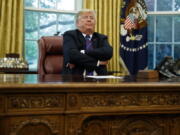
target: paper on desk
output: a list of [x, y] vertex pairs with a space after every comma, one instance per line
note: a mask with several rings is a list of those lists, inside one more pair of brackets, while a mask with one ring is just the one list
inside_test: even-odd
[[112, 78], [110, 79], [114, 78], [119, 79], [123, 79], [123, 77], [121, 76], [115, 76], [111, 75], [101, 76], [90, 76], [88, 75], [85, 77], [89, 78], [102, 79]]

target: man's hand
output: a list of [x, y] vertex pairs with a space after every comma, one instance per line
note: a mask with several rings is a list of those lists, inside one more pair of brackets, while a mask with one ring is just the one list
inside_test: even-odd
[[108, 63], [108, 61], [99, 61], [99, 65], [107, 65]]
[[74, 64], [69, 63], [65, 66], [68, 67], [71, 69], [73, 69], [75, 66], [75, 64]]

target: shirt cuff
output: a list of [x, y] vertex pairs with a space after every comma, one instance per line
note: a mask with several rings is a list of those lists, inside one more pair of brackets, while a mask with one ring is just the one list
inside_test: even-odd
[[100, 62], [99, 59], [96, 66], [98, 67], [100, 64]]
[[85, 54], [85, 50], [80, 50], [80, 53]]

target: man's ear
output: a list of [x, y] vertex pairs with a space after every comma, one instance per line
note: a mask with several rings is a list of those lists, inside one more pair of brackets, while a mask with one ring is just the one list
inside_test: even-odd
[[76, 22], [76, 27], [80, 28], [79, 27], [79, 24], [77, 23]]
[[77, 19], [76, 24], [76, 26], [79, 27], [80, 25], [79, 26], [79, 21]]

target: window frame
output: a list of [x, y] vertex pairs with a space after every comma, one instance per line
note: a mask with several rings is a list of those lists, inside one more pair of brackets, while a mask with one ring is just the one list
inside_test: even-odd
[[[56, 9], [48, 8], [39, 8], [39, 6], [40, 0], [36, 1], [38, 2], [38, 7], [26, 7], [25, 2], [24, 3], [24, 14], [27, 11], [29, 11], [43, 13], [52, 13], [57, 14], [57, 18], [59, 18], [58, 16], [61, 14], [76, 14], [78, 10], [82, 9], [83, 1], [84, 0], [75, 0], [74, 3], [74, 10], [63, 10], [57, 9], [57, 2], [56, 5]], [[38, 38], [36, 39], [32, 39], [26, 38], [25, 33], [25, 17], [24, 18], [24, 46], [23, 50], [25, 59], [26, 59], [26, 42], [28, 41], [33, 42], [37, 42], [37, 41], [40, 37], [40, 29], [38, 26], [38, 31], [37, 29], [38, 34]], [[37, 71], [37, 65], [36, 68], [31, 68], [31, 66], [28, 67], [30, 67], [29, 70]], [[38, 25], [39, 27], [40, 25], [40, 19], [38, 19]], [[56, 25], [56, 31], [58, 31], [58, 25]], [[40, 17], [40, 14], [38, 14], [38, 18]], [[23, 15], [25, 16], [25, 14]], [[57, 19], [56, 20], [57, 22]], [[38, 58], [37, 59], [38, 61]]]
[[[157, 55], [156, 50], [157, 52], [156, 48], [157, 46], [155, 45], [166, 44], [171, 44], [172, 46], [171, 52], [173, 59], [174, 57], [174, 45], [176, 45], [180, 44], [180, 42], [175, 42], [174, 39], [174, 19], [172, 19], [173, 23], [172, 21], [172, 42], [157, 42], [156, 39], [156, 33], [157, 35], [156, 26], [156, 17], [159, 16], [163, 15], [172, 16], [172, 17], [176, 15], [180, 15], [180, 12], [178, 11], [174, 11], [174, 0], [173, 0], [172, 7], [173, 5], [172, 11], [156, 11], [157, 7], [156, 8], [157, 4], [155, 4], [155, 8], [154, 6], [155, 11], [148, 11], [147, 14], [153, 16], [154, 16], [154, 26], [153, 30], [154, 28], [153, 42], [149, 42], [148, 40], [148, 46], [149, 44], [153, 45], [153, 69], [156, 67], [157, 63], [156, 64], [157, 59], [156, 58]], [[157, 1], [156, 0], [153, 2], [157, 3]]]

